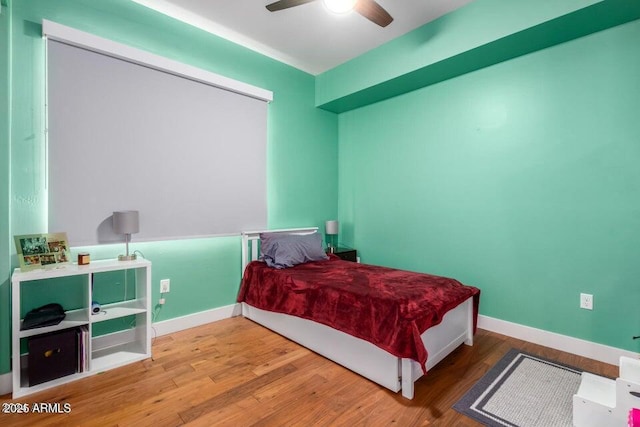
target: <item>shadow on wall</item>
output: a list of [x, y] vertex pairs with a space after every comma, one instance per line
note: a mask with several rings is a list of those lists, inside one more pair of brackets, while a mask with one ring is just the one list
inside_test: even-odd
[[97, 242], [100, 244], [113, 243], [117, 243], [124, 242], [124, 236], [120, 234], [115, 234], [113, 226], [113, 217], [114, 216], [110, 215], [102, 220], [98, 227], [96, 231], [97, 235]]
[[445, 24], [444, 20], [447, 18], [441, 17], [427, 24], [422, 26], [417, 29], [411, 34], [412, 38], [412, 43], [416, 46], [422, 46], [428, 42], [438, 34]]
[[42, 24], [40, 23], [25, 20], [23, 23], [23, 35], [34, 38], [42, 38]]

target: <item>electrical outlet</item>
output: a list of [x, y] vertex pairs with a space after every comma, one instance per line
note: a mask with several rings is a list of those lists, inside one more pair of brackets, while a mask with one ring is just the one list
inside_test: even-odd
[[580, 296], [580, 308], [591, 310], [593, 309], [593, 295], [589, 294], [581, 293]]
[[160, 281], [160, 293], [166, 293], [170, 292], [170, 279], [164, 279]]

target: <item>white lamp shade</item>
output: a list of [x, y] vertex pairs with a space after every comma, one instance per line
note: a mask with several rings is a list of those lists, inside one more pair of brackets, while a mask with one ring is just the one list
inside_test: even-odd
[[325, 222], [325, 233], [328, 235], [336, 235], [340, 233], [338, 233], [339, 227], [339, 221], [335, 220], [330, 220]]
[[116, 234], [133, 234], [139, 232], [139, 212], [134, 210], [130, 210], [128, 211], [119, 211], [113, 212], [113, 229]]

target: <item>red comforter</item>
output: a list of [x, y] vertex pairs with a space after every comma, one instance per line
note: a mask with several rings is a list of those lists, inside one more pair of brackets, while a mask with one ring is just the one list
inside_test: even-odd
[[343, 261], [334, 256], [328, 261], [311, 262], [280, 270], [268, 267], [264, 262], [254, 261], [246, 267], [237, 302], [245, 302], [259, 309], [292, 315], [318, 322], [365, 340], [398, 357], [414, 359], [420, 363], [425, 371], [425, 364], [428, 356], [420, 335], [430, 327], [439, 324], [446, 313], [474, 295], [474, 331], [477, 318], [480, 290], [474, 287], [464, 285], [453, 279], [364, 264]]

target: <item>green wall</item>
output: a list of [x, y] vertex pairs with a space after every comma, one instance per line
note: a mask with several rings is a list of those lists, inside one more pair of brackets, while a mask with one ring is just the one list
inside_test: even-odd
[[[340, 115], [339, 126], [339, 213], [343, 240], [359, 250], [363, 261], [453, 277], [482, 289], [480, 314], [632, 351], [640, 347], [630, 337], [640, 334], [639, 288], [640, 230], [640, 95], [640, 20], [625, 24]], [[594, 311], [578, 309], [579, 292], [594, 294]]]
[[[10, 150], [3, 137], [0, 147], [0, 175], [7, 176], [11, 170], [12, 188], [0, 201], [0, 220], [4, 222], [10, 209], [12, 219], [8, 228], [3, 222], [1, 239], [2, 259], [0, 266], [0, 337], [3, 341], [0, 353], [0, 374], [9, 371], [9, 298], [8, 294], [9, 264], [7, 253], [12, 253], [11, 264], [16, 265], [15, 249], [8, 236], [46, 231], [46, 201], [43, 126], [43, 41], [41, 37], [41, 20], [47, 19], [142, 49], [273, 91], [275, 100], [268, 107], [267, 190], [269, 227], [321, 226], [324, 220], [337, 216], [337, 146], [338, 120], [336, 115], [314, 108], [314, 77], [264, 56], [125, 0], [102, 2], [90, 0], [11, 0], [12, 43], [10, 53], [2, 52], [2, 65], [5, 69], [11, 60], [13, 100], [11, 106], [11, 169], [5, 162]], [[155, 321], [161, 321], [234, 303], [240, 280], [240, 237], [209, 238], [136, 244], [134, 235], [132, 250], [141, 250], [153, 263], [153, 301], [159, 300], [159, 279], [171, 278], [171, 291]], [[123, 251], [122, 245], [107, 245], [99, 247], [74, 248], [74, 252], [88, 249], [93, 259], [112, 258]], [[1, 32], [8, 35], [7, 16], [3, 9]], [[4, 136], [9, 130], [1, 115], [0, 131]], [[7, 49], [6, 37], [2, 37], [0, 49]], [[0, 193], [9, 189], [0, 187]]]
[[[318, 76], [316, 80], [316, 105], [327, 104], [342, 97], [385, 83], [405, 74], [426, 67], [445, 62], [461, 53], [470, 51], [559, 17], [598, 3], [606, 3], [601, 0], [547, 0], [525, 1], [476, 0], [444, 16], [353, 59]], [[367, 72], [361, 73], [364, 68]], [[573, 31], [569, 28], [565, 31]]]
[[9, 160], [10, 152], [9, 143], [10, 135], [9, 130], [10, 115], [9, 102], [10, 96], [9, 73], [10, 67], [9, 54], [10, 26], [9, 11], [6, 7], [5, 1], [1, 1], [2, 9], [0, 16], [0, 348], [4, 350], [0, 351], [0, 373], [8, 372], [10, 368], [10, 361], [6, 349], [10, 348], [10, 334], [11, 330], [9, 321], [10, 317], [9, 303], [10, 293], [10, 259], [8, 255], [10, 251], [9, 215], [10, 211], [9, 202]]

